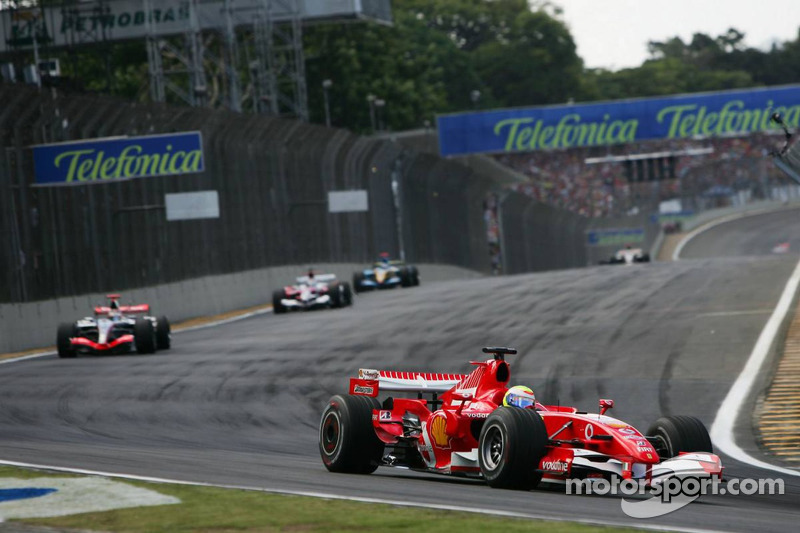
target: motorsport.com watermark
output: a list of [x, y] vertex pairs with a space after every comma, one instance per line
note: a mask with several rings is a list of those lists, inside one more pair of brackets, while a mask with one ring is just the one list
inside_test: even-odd
[[635, 518], [652, 518], [675, 511], [687, 505], [702, 495], [785, 495], [784, 479], [760, 479], [736, 478], [724, 481], [716, 478], [685, 476], [675, 476], [648, 487], [638, 480], [614, 478], [609, 480], [601, 478], [583, 479], [569, 479], [566, 483], [566, 493], [582, 495], [620, 495], [624, 497], [637, 497], [631, 500], [623, 499], [620, 504], [624, 513]]

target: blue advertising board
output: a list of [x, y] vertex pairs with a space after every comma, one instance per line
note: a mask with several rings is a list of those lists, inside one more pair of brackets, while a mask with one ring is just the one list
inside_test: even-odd
[[507, 109], [437, 116], [440, 150], [442, 156], [495, 152], [524, 152], [537, 150], [611, 145], [645, 140], [690, 138], [742, 134], [779, 128], [769, 122], [771, 114], [778, 112], [790, 127], [800, 128], [800, 85], [706, 93], [686, 94], [664, 97], [568, 105]]
[[62, 185], [106, 182], [137, 178], [203, 172], [204, 166], [201, 132], [183, 132], [178, 133], [133, 137], [107, 138], [34, 146], [33, 151], [36, 185]]
[[592, 246], [608, 246], [613, 245], [620, 246], [630, 244], [643, 242], [645, 238], [645, 232], [644, 228], [628, 228], [620, 229], [612, 228], [610, 229], [599, 229], [589, 230], [586, 232], [587, 240], [587, 245]]

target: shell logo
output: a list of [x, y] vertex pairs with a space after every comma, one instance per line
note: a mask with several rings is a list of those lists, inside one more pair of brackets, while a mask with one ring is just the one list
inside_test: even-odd
[[434, 416], [430, 426], [430, 433], [436, 445], [441, 448], [445, 448], [449, 447], [449, 437], [446, 432], [446, 420], [443, 415]]

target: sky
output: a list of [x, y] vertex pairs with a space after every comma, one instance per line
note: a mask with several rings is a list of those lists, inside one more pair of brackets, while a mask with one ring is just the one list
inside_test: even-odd
[[566, 22], [576, 43], [578, 55], [583, 58], [586, 68], [604, 68], [612, 70], [638, 66], [648, 58], [647, 41], [663, 41], [676, 35], [688, 43], [694, 33], [703, 33], [715, 37], [726, 32], [731, 26], [745, 34], [745, 46], [768, 49], [774, 41], [796, 40], [800, 26], [800, 0], [550, 0], [563, 9], [562, 19]]

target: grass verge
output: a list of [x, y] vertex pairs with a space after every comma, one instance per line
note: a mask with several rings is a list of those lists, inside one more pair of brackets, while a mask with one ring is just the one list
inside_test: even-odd
[[[433, 510], [267, 493], [252, 491], [125, 481], [131, 484], [181, 498], [182, 504], [133, 508], [49, 518], [23, 519], [22, 523], [46, 526], [110, 532], [155, 533], [209, 532], [218, 533], [234, 532], [245, 533], [280, 531], [328, 532], [375, 531], [448, 533], [454, 531], [486, 532], [499, 531], [505, 532], [590, 533], [631, 531], [626, 528], [599, 527], [566, 522], [553, 522], [488, 516], [463, 512]], [[32, 478], [59, 474], [12, 467], [0, 467], [0, 477]]]

